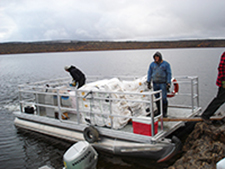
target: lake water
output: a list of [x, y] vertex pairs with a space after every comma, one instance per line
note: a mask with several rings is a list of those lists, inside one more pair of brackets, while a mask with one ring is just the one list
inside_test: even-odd
[[[62, 168], [63, 164], [62, 159], [64, 153], [72, 144], [64, 141], [39, 134], [18, 129], [13, 124], [14, 117], [12, 112], [19, 109], [18, 102], [17, 85], [24, 83], [63, 77], [70, 77], [68, 73], [64, 71], [64, 66], [72, 64], [76, 66], [88, 75], [109, 76], [142, 76], [146, 75], [149, 65], [153, 60], [152, 56], [157, 50], [126, 50], [122, 51], [108, 51], [86, 52], [49, 53], [31, 54], [0, 55], [0, 144], [0, 169], [4, 169], [8, 168], [13, 169], [34, 169], [47, 164], [57, 168]], [[225, 50], [225, 48], [191, 48], [189, 49], [160, 49], [164, 60], [168, 61], [171, 65], [173, 76], [192, 75], [199, 77], [200, 105], [204, 110], [207, 105], [217, 93], [217, 87], [215, 84], [217, 76], [217, 69], [220, 57]], [[161, 164], [158, 166], [147, 161], [131, 160], [117, 157], [107, 154], [100, 154], [98, 164], [98, 169], [113, 168], [123, 169], [146, 168], [155, 168], [168, 166], [168, 164]], [[224, 105], [220, 110], [225, 110]]]

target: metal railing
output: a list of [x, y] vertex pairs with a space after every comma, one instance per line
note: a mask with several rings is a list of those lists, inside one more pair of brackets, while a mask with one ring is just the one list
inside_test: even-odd
[[173, 107], [177, 107], [190, 108], [192, 111], [193, 114], [197, 109], [201, 108], [199, 106], [199, 90], [198, 77], [196, 76], [178, 76], [175, 78], [176, 80], [177, 81], [172, 83], [177, 83], [179, 86], [179, 91], [176, 93], [174, 98], [180, 99], [181, 97], [184, 98], [188, 98], [188, 101], [181, 99], [181, 101], [184, 100], [185, 104], [180, 104], [176, 102], [175, 104], [171, 103], [170, 106]]
[[[82, 117], [87, 117], [88, 115], [90, 119], [101, 116], [110, 119], [110, 125], [106, 126], [112, 129], [115, 123], [114, 119], [118, 118], [122, 119], [141, 120], [146, 121], [145, 117], [138, 117], [135, 111], [130, 105], [134, 104], [142, 106], [143, 111], [147, 106], [150, 110], [150, 116], [147, 120], [150, 125], [151, 123], [151, 135], [155, 137], [155, 122], [159, 120], [161, 124], [161, 130], [157, 133], [164, 132], [164, 127], [163, 123], [162, 112], [156, 117], [154, 115], [155, 103], [160, 100], [160, 106], [162, 111], [162, 94], [161, 90], [157, 91], [131, 92], [127, 92], [115, 91], [115, 92], [96, 90], [87, 90], [77, 89], [69, 86], [69, 78], [62, 78], [62, 79], [43, 81], [30, 84], [20, 85], [19, 88], [19, 92], [20, 106], [21, 112], [24, 112], [24, 108], [28, 105], [34, 105], [36, 108], [35, 115], [42, 116], [48, 116], [48, 111], [51, 111], [53, 114], [50, 116], [54, 118], [54, 111], [57, 112], [59, 120], [62, 122], [77, 124], [83, 124]], [[180, 107], [191, 108], [193, 114], [198, 107], [199, 109], [198, 77], [191, 77], [187, 76], [185, 77], [176, 77], [177, 82], [179, 85], [181, 90], [179, 91], [173, 99], [177, 96], [184, 96], [190, 97], [190, 105], [181, 105], [177, 104], [173, 105], [171, 104], [170, 106]], [[129, 115], [116, 114], [113, 107], [118, 102], [127, 104], [127, 108], [126, 111], [130, 111]], [[64, 97], [69, 98], [75, 100], [76, 103], [76, 107], [62, 105], [62, 98]], [[66, 116], [63, 112], [69, 112], [69, 115], [76, 115], [76, 120], [65, 120]], [[106, 106], [108, 111], [102, 110], [101, 105], [99, 110], [96, 109], [96, 104], [103, 104]], [[190, 87], [186, 88], [183, 92], [181, 85], [186, 85]], [[50, 97], [49, 102], [44, 101], [44, 97]], [[157, 99], [154, 97], [157, 93], [161, 96]], [[95, 78], [88, 78], [91, 79], [95, 80]], [[135, 78], [129, 78], [132, 79], [137, 79]]]
[[[61, 122], [81, 124], [84, 122], [80, 118], [85, 115], [89, 115], [89, 119], [95, 116], [102, 116], [106, 118], [110, 119], [111, 123], [108, 127], [113, 128], [114, 123], [115, 123], [113, 119], [119, 118], [122, 119], [130, 119], [134, 121], [137, 119], [141, 120], [146, 121], [146, 118], [138, 117], [138, 114], [128, 105], [135, 104], [144, 106], [150, 108], [150, 112], [154, 112], [154, 102], [163, 100], [160, 98], [156, 100], [153, 95], [159, 93], [161, 97], [161, 91], [149, 92], [118, 92], [87, 90], [77, 89], [68, 85], [68, 79], [58, 79], [60, 80], [45, 81], [22, 85], [19, 86], [19, 93], [21, 112], [24, 112], [24, 108], [28, 105], [32, 105], [36, 108], [35, 115], [43, 116], [42, 111], [46, 111], [45, 113], [50, 110], [58, 113], [58, 117]], [[130, 111], [130, 114], [119, 114], [115, 113], [114, 107], [117, 106], [116, 103], [127, 104], [126, 111]], [[66, 106], [62, 106], [62, 97], [74, 97], [76, 102], [76, 107]], [[151, 132], [153, 137], [155, 134], [155, 128], [154, 124], [160, 116], [154, 118], [154, 113], [151, 113], [151, 116], [147, 120], [151, 126]], [[77, 116], [76, 121], [66, 120], [63, 119], [64, 113], [65, 111], [70, 112], [74, 112]], [[108, 112], [102, 111], [95, 111], [96, 104], [104, 104], [108, 106]], [[51, 101], [47, 102], [43, 100], [45, 97], [49, 97]], [[84, 102], [89, 105], [83, 105], [82, 106], [82, 102]], [[163, 131], [163, 124], [161, 128]], [[46, 113], [44, 116], [48, 116]], [[89, 108], [84, 108], [86, 106]], [[52, 113], [52, 118], [54, 115]], [[100, 109], [102, 108], [100, 105]], [[162, 115], [162, 113], [159, 114]]]

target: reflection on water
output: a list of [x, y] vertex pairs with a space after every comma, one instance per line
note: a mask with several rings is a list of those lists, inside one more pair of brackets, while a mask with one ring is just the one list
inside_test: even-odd
[[[64, 71], [64, 66], [73, 64], [82, 70], [87, 75], [115, 76], [119, 75], [126, 76], [142, 76], [146, 75], [149, 65], [153, 60], [152, 56], [156, 50], [131, 50], [129, 51], [111, 51], [89, 52], [46, 53], [38, 54], [1, 55], [0, 56], [0, 109], [0, 169], [3, 168], [19, 169], [24, 168], [37, 168], [46, 164], [58, 168], [62, 168], [62, 158], [64, 153], [72, 144], [72, 143], [35, 133], [17, 129], [13, 124], [14, 118], [12, 112], [19, 110], [18, 103], [17, 84], [33, 82], [39, 80], [43, 80], [64, 77], [69, 77], [68, 73]], [[163, 55], [163, 58], [171, 64], [173, 76], [188, 75], [195, 75], [199, 76], [200, 92], [200, 105], [204, 109], [210, 100], [215, 96], [217, 89], [215, 83], [217, 75], [217, 69], [220, 56], [225, 48], [203, 48], [201, 49], [166, 49], [160, 50]], [[127, 169], [142, 168], [162, 168], [168, 166], [172, 161], [162, 164], [156, 164], [148, 160], [116, 157], [111, 155], [100, 152], [98, 164], [98, 169], [123, 168]]]
[[24, 152], [26, 158], [24, 159], [25, 164], [25, 168], [37, 168], [42, 166], [47, 165], [51, 166], [55, 168], [61, 168], [63, 167], [63, 163], [62, 159], [63, 155], [68, 148], [73, 144], [66, 141], [54, 138], [44, 135], [37, 133], [32, 132], [25, 130], [19, 129], [18, 127], [17, 131], [18, 138], [19, 137], [23, 138], [23, 154]]

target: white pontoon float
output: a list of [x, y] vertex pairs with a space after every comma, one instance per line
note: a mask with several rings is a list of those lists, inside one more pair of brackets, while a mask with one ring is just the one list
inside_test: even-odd
[[[167, 138], [172, 133], [185, 124], [181, 121], [175, 122], [163, 121], [162, 112], [156, 116], [152, 112], [156, 112], [155, 105], [155, 101], [160, 101], [162, 111], [162, 104], [161, 91], [149, 91], [146, 87], [146, 77], [136, 78], [115, 78], [102, 80], [91, 77], [87, 77], [88, 82], [82, 87], [78, 89], [69, 85], [70, 78], [44, 81], [26, 84], [19, 86], [20, 112], [14, 112], [15, 118], [14, 124], [19, 127], [74, 142], [86, 140], [96, 149], [119, 155], [140, 157], [152, 159], [158, 162], [166, 161], [178, 152], [181, 148], [179, 139], [175, 137]], [[200, 113], [198, 87], [198, 77], [176, 77], [171, 88], [171, 91], [169, 100], [168, 117], [183, 117], [190, 118]], [[160, 98], [156, 99], [153, 95], [160, 93]], [[177, 91], [179, 86], [179, 92]]]

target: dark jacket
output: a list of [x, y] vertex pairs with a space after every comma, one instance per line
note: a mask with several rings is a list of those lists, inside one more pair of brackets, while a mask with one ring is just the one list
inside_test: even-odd
[[78, 88], [82, 87], [85, 83], [85, 81], [86, 79], [84, 74], [78, 69], [74, 66], [71, 66], [68, 70], [70, 74], [73, 78], [76, 83], [78, 82], [79, 83]]

